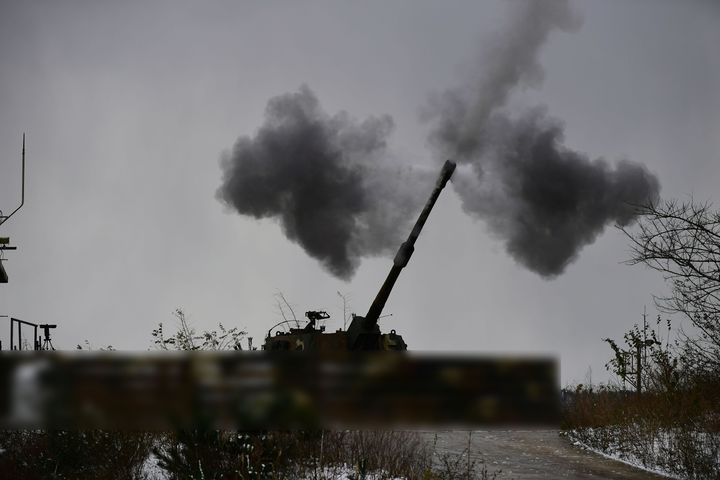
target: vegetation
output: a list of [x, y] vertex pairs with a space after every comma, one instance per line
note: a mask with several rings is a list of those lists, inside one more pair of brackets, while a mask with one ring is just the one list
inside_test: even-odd
[[[0, 478], [47, 479], [129, 479], [148, 480], [158, 477], [172, 480], [249, 479], [333, 479], [340, 475], [372, 479], [398, 478], [436, 480], [496, 479], [500, 472], [489, 472], [484, 463], [478, 466], [470, 459], [469, 450], [455, 454], [439, 454], [419, 433], [391, 431], [345, 431], [245, 432], [221, 431], [210, 428], [197, 428], [164, 433], [93, 431], [5, 431], [0, 436]], [[178, 327], [169, 334], [162, 324], [152, 331], [153, 343], [157, 349], [190, 351], [240, 349], [246, 333], [236, 328], [228, 329], [220, 325], [215, 330], [196, 332], [181, 308], [173, 312]], [[87, 341], [78, 349], [93, 349]], [[114, 350], [109, 346], [100, 350]]]
[[616, 386], [602, 386], [594, 389], [581, 386], [572, 393], [566, 405], [563, 427], [571, 438], [593, 449], [683, 478], [717, 478], [720, 473], [720, 390], [717, 381], [707, 382], [696, 381], [693, 386], [673, 391], [647, 391], [640, 396]]
[[720, 211], [715, 210], [707, 203], [667, 201], [663, 203], [640, 207], [641, 218], [636, 231], [623, 230], [631, 241], [633, 253], [629, 263], [645, 265], [662, 273], [670, 285], [670, 294], [656, 297], [658, 306], [662, 311], [673, 314], [679, 314], [688, 319], [698, 332], [681, 332], [682, 347], [693, 371], [720, 372]]
[[92, 430], [94, 431], [4, 431], [0, 437], [0, 478], [33, 480], [38, 479], [78, 480], [87, 479], [117, 479], [122, 480], [143, 479], [143, 468], [150, 451], [153, 440], [152, 436], [146, 433], [110, 432]]
[[[671, 343], [671, 322], [658, 315], [655, 328], [644, 322], [642, 327], [636, 325], [625, 333], [622, 342], [605, 339], [614, 353], [606, 367], [618, 377], [618, 384], [596, 388], [580, 385], [573, 391], [565, 393], [564, 427], [571, 437], [589, 447], [684, 478], [720, 478], [720, 213], [706, 203], [667, 201], [640, 207], [641, 219], [636, 230], [623, 229], [630, 240], [633, 250], [629, 264], [642, 264], [662, 273], [670, 287], [670, 294], [656, 297], [657, 306], [661, 313], [678, 315], [690, 321], [690, 328], [680, 330]], [[667, 326], [665, 340], [657, 329]]]
[[[565, 394], [563, 427], [569, 436], [587, 446], [685, 478], [720, 478], [720, 213], [707, 204], [668, 202], [640, 207], [641, 218], [636, 230], [623, 229], [634, 246], [630, 264], [643, 264], [662, 273], [670, 285], [670, 293], [656, 298], [661, 315], [682, 315], [692, 327], [680, 330], [671, 340], [672, 322], [658, 315], [654, 326], [644, 322], [629, 329], [621, 340], [605, 339], [612, 352], [606, 368], [617, 376], [617, 384], [596, 388], [581, 385]], [[201, 428], [160, 434], [89, 431], [5, 432], [0, 438], [0, 478], [57, 479], [111, 478], [142, 479], [147, 473], [147, 462], [151, 459], [168, 479], [332, 478], [340, 469], [359, 478], [458, 479], [495, 478], [500, 474], [470, 460], [469, 450], [456, 455], [440, 455], [417, 434], [408, 432], [349, 432], [327, 431], [295, 432], [233, 432]], [[246, 331], [223, 327], [198, 333], [189, 323], [181, 308], [173, 312], [179, 327], [169, 336], [161, 323], [152, 333], [154, 346], [164, 350], [241, 350]], [[279, 294], [278, 307], [285, 321], [298, 321], [288, 302]]]
[[242, 350], [241, 342], [248, 333], [235, 327], [227, 329], [219, 322], [217, 330], [205, 331], [199, 334], [189, 323], [184, 312], [180, 307], [173, 312], [178, 324], [176, 333], [167, 337], [162, 323], [159, 324], [157, 329], [153, 330], [151, 334], [154, 339], [154, 345], [161, 350], [179, 350], [186, 351], [209, 350]]

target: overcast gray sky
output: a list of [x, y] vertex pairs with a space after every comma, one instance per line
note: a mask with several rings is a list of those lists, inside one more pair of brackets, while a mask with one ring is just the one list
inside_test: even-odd
[[[359, 120], [388, 113], [396, 126], [388, 138], [387, 160], [434, 172], [439, 167], [427, 139], [430, 127], [418, 117], [430, 93], [457, 86], [472, 68], [485, 39], [507, 26], [507, 3], [474, 1], [314, 2], [170, 1], [147, 2], [33, 1], [0, 3], [0, 208], [7, 214], [20, 198], [20, 136], [27, 131], [27, 192], [25, 209], [0, 228], [20, 249], [6, 254], [10, 283], [0, 286], [0, 312], [38, 323], [58, 323], [55, 346], [68, 349], [87, 338], [95, 346], [111, 344], [120, 349], [147, 349], [156, 323], [173, 324], [172, 309], [183, 306], [196, 329], [211, 328], [219, 322], [247, 329], [259, 344], [267, 329], [278, 321], [274, 293], [281, 290], [299, 312], [322, 308], [333, 314], [329, 329], [342, 325], [339, 291], [349, 294], [352, 311], [364, 314], [390, 267], [390, 257], [365, 258], [350, 281], [337, 279], [284, 235], [277, 221], [241, 217], [215, 198], [221, 182], [220, 158], [240, 136], [253, 136], [263, 123], [267, 99], [309, 86], [328, 115], [344, 110]], [[538, 54], [544, 81], [512, 93], [509, 109], [543, 106], [565, 124], [565, 145], [595, 158], [628, 159], [644, 165], [660, 179], [663, 196], [716, 201], [720, 172], [720, 5], [713, 2], [635, 1], [571, 1], [583, 24], [573, 32], [553, 31]], [[594, 381], [608, 378], [603, 366], [611, 354], [602, 337], [618, 338], [640, 318], [644, 304], [653, 316], [652, 294], [665, 291], [658, 273], [620, 263], [629, 256], [627, 242], [615, 228], [608, 227], [559, 277], [548, 280], [518, 264], [484, 222], [464, 214], [458, 193], [449, 187], [440, 199], [385, 310], [383, 329], [396, 328], [413, 350], [544, 353], [560, 356], [563, 383], [582, 382], [591, 368]], [[7, 342], [7, 328], [0, 325], [0, 338]]]

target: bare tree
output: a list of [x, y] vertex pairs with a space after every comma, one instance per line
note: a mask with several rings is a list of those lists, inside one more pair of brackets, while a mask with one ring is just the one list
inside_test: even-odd
[[296, 327], [300, 329], [300, 323], [291, 305], [281, 291], [277, 291], [275, 294], [276, 306], [278, 312], [286, 323], [294, 322]]
[[344, 294], [337, 290], [337, 295], [342, 299], [343, 307], [343, 330], [347, 329], [347, 324], [349, 320], [353, 317], [348, 313], [349, 294]]
[[620, 228], [632, 242], [632, 256], [628, 264], [644, 264], [661, 272], [672, 287], [669, 295], [656, 298], [657, 307], [666, 312], [683, 314], [699, 331], [699, 335], [684, 335], [687, 352], [700, 369], [717, 369], [720, 365], [720, 211], [714, 210], [710, 203], [698, 203], [692, 200], [685, 202], [673, 200], [638, 207], [640, 215], [637, 229]]

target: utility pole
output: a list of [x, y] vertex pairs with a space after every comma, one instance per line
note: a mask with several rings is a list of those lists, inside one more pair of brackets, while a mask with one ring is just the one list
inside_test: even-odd
[[647, 321], [646, 306], [644, 306], [643, 315], [642, 343], [636, 341], [636, 392], [639, 397], [642, 393], [642, 373], [643, 365], [646, 360], [647, 338]]
[[642, 350], [644, 350], [644, 346], [639, 344], [635, 346], [637, 350], [636, 355], [636, 376], [637, 374], [636, 381], [636, 392], [639, 397], [642, 392], [642, 385], [641, 381], [642, 377]]

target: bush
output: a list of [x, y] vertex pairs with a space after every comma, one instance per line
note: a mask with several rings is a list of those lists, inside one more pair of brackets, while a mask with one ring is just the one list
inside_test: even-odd
[[601, 387], [595, 390], [580, 387], [570, 394], [564, 408], [563, 427], [572, 438], [594, 449], [616, 455], [629, 461], [685, 478], [720, 478], [720, 382], [706, 379], [703, 383], [698, 380], [681, 390], [647, 392], [641, 395], [614, 387]]
[[92, 431], [5, 431], [0, 434], [0, 478], [45, 479], [113, 479], [126, 480], [143, 478], [143, 465], [150, 452], [152, 437], [145, 433], [108, 432], [94, 430]]

